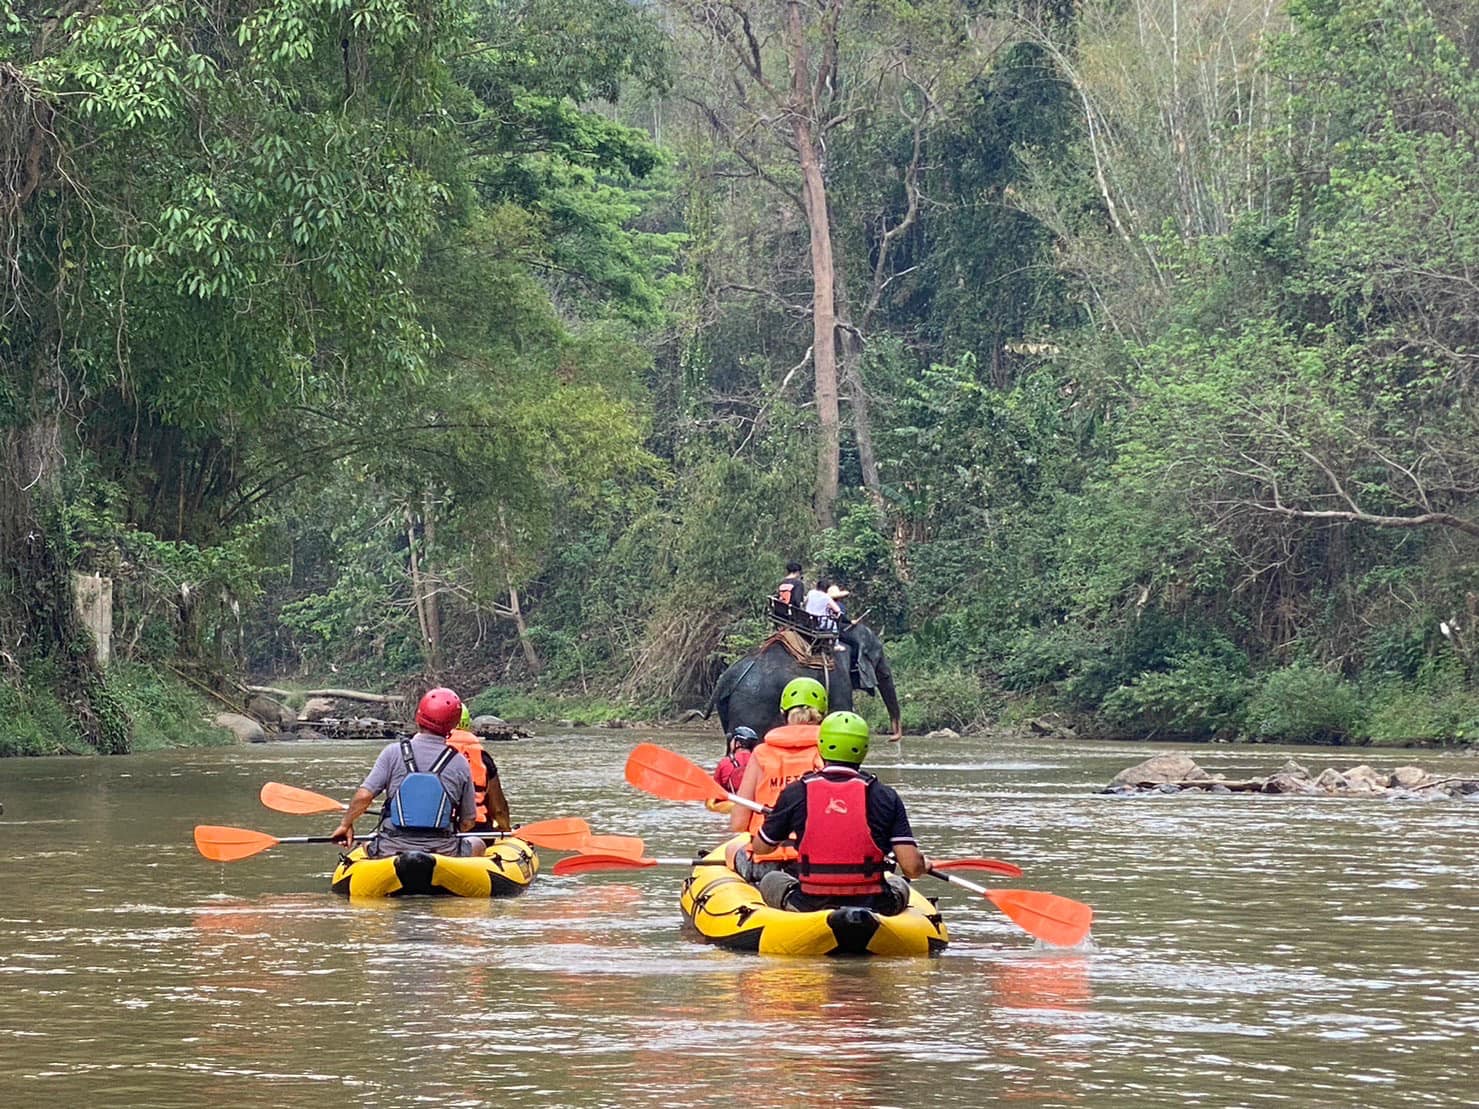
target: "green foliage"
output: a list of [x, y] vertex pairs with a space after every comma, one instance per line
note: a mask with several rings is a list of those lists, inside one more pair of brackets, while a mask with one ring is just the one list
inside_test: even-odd
[[0, 757], [87, 753], [90, 748], [53, 690], [54, 673], [46, 668], [37, 666], [23, 679], [8, 677], [0, 680], [0, 736]]
[[1362, 708], [1357, 690], [1342, 678], [1321, 668], [1301, 663], [1267, 673], [1249, 700], [1245, 715], [1245, 730], [1254, 738], [1273, 742], [1294, 743], [1330, 743], [1343, 741], [1358, 731]]
[[133, 739], [132, 750], [149, 750], [168, 747], [225, 745], [233, 742], [228, 732], [210, 725], [208, 721], [219, 710], [188, 685], [157, 666], [121, 662], [111, 665], [107, 673], [108, 685], [128, 718]]
[[1099, 709], [1101, 717], [1113, 729], [1148, 738], [1202, 738], [1236, 729], [1250, 684], [1245, 673], [1229, 668], [1225, 659], [1196, 653], [1172, 657], [1164, 670], [1143, 672], [1104, 697]]
[[1402, 744], [1415, 742], [1472, 743], [1479, 737], [1479, 692], [1465, 685], [1461, 676], [1450, 673], [1444, 677], [1415, 683], [1389, 682], [1375, 684], [1362, 690], [1366, 708], [1361, 732], [1375, 744]]
[[[918, 735], [942, 728], [951, 728], [962, 733], [980, 728], [999, 717], [1002, 709], [1002, 698], [978, 672], [959, 667], [914, 666], [907, 662], [894, 666], [895, 680], [900, 693], [901, 720], [906, 734]], [[889, 725], [886, 709], [880, 697], [857, 693], [854, 708], [868, 721], [875, 735], [887, 733]]]

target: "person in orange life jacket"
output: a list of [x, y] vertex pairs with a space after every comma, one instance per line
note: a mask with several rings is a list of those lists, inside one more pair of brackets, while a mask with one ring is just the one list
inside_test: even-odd
[[888, 872], [886, 856], [891, 850], [906, 878], [922, 877], [929, 863], [917, 846], [904, 804], [895, 790], [859, 769], [870, 745], [867, 722], [852, 712], [836, 712], [825, 718], [820, 729], [819, 750], [825, 765], [820, 771], [810, 773], [784, 789], [755, 837], [761, 847], [783, 843], [794, 834], [797, 838], [797, 859], [791, 873], [777, 871], [765, 875], [758, 884], [763, 899], [770, 907], [804, 912], [859, 904], [882, 915], [895, 915], [907, 906], [911, 890], [906, 880]]
[[447, 744], [459, 750], [468, 761], [472, 774], [476, 803], [476, 820], [473, 831], [512, 830], [508, 804], [503, 792], [496, 763], [483, 747], [479, 739], [471, 730], [470, 713], [464, 704], [459, 726], [448, 735]]
[[[810, 678], [797, 678], [788, 683], [782, 693], [780, 705], [787, 718], [786, 726], [771, 730], [752, 754], [736, 794], [766, 806], [773, 804], [785, 786], [822, 765], [816, 750], [818, 726], [827, 706], [827, 692], [820, 682]], [[784, 868], [795, 856], [791, 845], [778, 844], [763, 852], [732, 845], [726, 852], [726, 862], [742, 879], [754, 883], [769, 872]], [[731, 831], [749, 831], [753, 839], [763, 820], [763, 815], [736, 804], [730, 813]]]
[[806, 593], [806, 588], [802, 573], [802, 564], [793, 560], [786, 565], [787, 576], [777, 586], [774, 596], [781, 604], [791, 606], [797, 612], [801, 612]]
[[446, 740], [461, 718], [462, 703], [454, 691], [440, 686], [422, 696], [416, 714], [417, 733], [409, 740], [386, 745], [330, 837], [348, 851], [354, 844], [353, 823], [368, 810], [375, 797], [383, 792], [387, 796], [381, 823], [365, 848], [370, 857], [382, 857], [406, 851], [420, 851], [447, 855], [482, 856], [486, 847], [479, 837], [458, 838], [457, 831], [471, 831], [476, 820], [476, 800], [470, 765]]
[[727, 792], [735, 792], [741, 783], [744, 771], [751, 759], [753, 750], [761, 743], [761, 739], [754, 730], [746, 726], [737, 726], [729, 738], [727, 755], [720, 760], [713, 773], [714, 780]]

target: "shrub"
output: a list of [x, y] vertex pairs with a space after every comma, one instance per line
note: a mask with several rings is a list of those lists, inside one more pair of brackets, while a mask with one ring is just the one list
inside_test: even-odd
[[[961, 731], [977, 728], [996, 718], [1000, 714], [1001, 702], [976, 672], [961, 668], [901, 669], [895, 661], [894, 676], [900, 699], [902, 725], [906, 734], [919, 734], [946, 727]], [[888, 727], [887, 712], [881, 697], [858, 693], [853, 708], [865, 717], [876, 734], [886, 731]]]
[[1268, 674], [1247, 705], [1244, 723], [1249, 735], [1262, 740], [1295, 743], [1330, 743], [1344, 741], [1355, 732], [1360, 718], [1360, 704], [1356, 690], [1340, 677], [1312, 665], [1301, 663]]
[[1250, 683], [1244, 674], [1228, 666], [1226, 660], [1200, 653], [1173, 658], [1166, 670], [1144, 672], [1105, 696], [1099, 711], [1106, 723], [1146, 737], [1169, 737], [1204, 738], [1220, 731], [1235, 729]]

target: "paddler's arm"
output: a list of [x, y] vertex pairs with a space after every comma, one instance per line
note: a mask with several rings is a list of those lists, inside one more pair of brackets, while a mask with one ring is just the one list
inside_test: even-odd
[[912, 880], [924, 876], [928, 867], [928, 861], [918, 847], [912, 844], [896, 843], [892, 847], [899, 869], [904, 877]]
[[349, 803], [340, 823], [331, 834], [331, 839], [347, 848], [353, 846], [353, 825], [356, 820], [367, 812], [376, 794], [362, 785], [357, 791]]
[[508, 803], [504, 794], [498, 777], [494, 775], [488, 779], [486, 790], [486, 801], [490, 822], [498, 829], [504, 831], [511, 831], [512, 827]]
[[476, 799], [475, 788], [472, 781], [470, 771], [463, 781], [457, 811], [459, 822], [459, 831], [464, 832], [472, 831], [477, 822]]
[[[738, 795], [750, 799], [755, 799], [761, 773], [759, 761], [753, 754], [748, 762], [739, 788], [735, 791]], [[729, 814], [731, 831], [740, 832], [748, 829], [752, 810], [746, 807], [736, 804]]]

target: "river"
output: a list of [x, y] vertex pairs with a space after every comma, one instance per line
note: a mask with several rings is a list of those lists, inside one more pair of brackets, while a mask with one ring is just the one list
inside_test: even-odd
[[[283, 835], [327, 833], [333, 818], [271, 814], [255, 798], [267, 779], [347, 796], [376, 754], [365, 744], [288, 744], [160, 752], [120, 758], [0, 761], [4, 890], [0, 906], [0, 1105], [300, 1106], [363, 1105], [692, 1106], [714, 1104], [867, 1106], [1029, 1104], [1045, 1106], [1461, 1106], [1479, 1100], [1479, 802], [1195, 795], [1113, 798], [1094, 794], [1117, 771], [1165, 746], [909, 738], [900, 748], [879, 743], [869, 767], [903, 793], [924, 848], [937, 856], [994, 855], [1025, 867], [1020, 885], [1088, 901], [1097, 911], [1092, 951], [1042, 950], [986, 902], [926, 878], [946, 914], [952, 945], [937, 960], [781, 960], [713, 949], [683, 935], [676, 900], [683, 873], [673, 868], [539, 880], [523, 898], [491, 902], [427, 899], [351, 905], [327, 891], [333, 848], [286, 845], [227, 867], [199, 858], [190, 841], [195, 823], [239, 824]], [[494, 746], [517, 821], [578, 814], [600, 831], [642, 835], [654, 854], [682, 855], [720, 839], [718, 816], [636, 793], [621, 781], [625, 753], [643, 738], [711, 763], [718, 736], [631, 731], [541, 738]], [[1479, 775], [1479, 755], [1301, 749], [1292, 753], [1313, 770], [1364, 761]], [[1239, 777], [1274, 771], [1287, 753], [1270, 747], [1205, 747], [1192, 752], [1206, 768]]]

